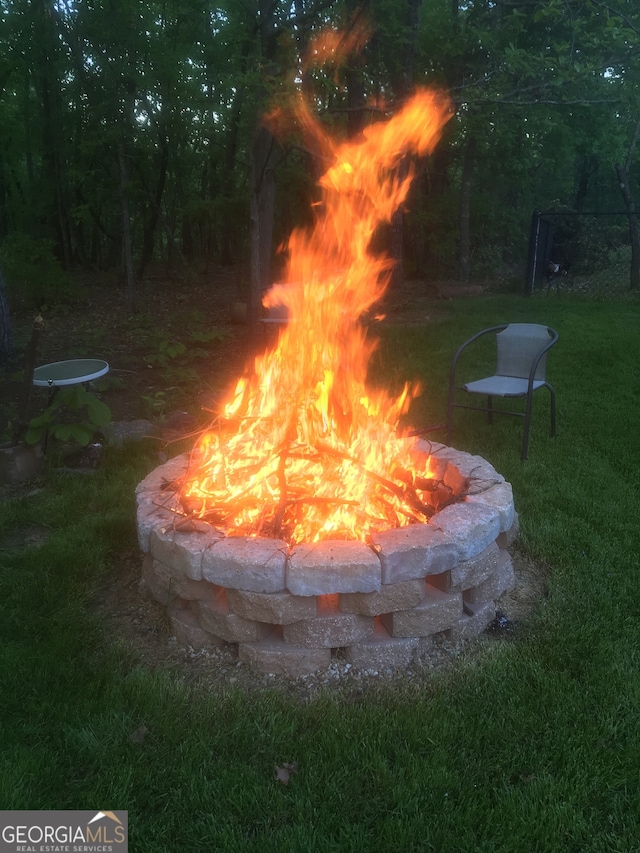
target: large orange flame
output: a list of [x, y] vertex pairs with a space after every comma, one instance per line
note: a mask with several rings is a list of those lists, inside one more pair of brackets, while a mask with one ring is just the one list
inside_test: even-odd
[[183, 492], [186, 500], [199, 516], [224, 524], [229, 532], [281, 536], [293, 542], [337, 538], [365, 538], [372, 530], [424, 520], [420, 513], [420, 487], [430, 475], [427, 456], [416, 453], [412, 443], [398, 434], [397, 425], [418, 389], [407, 385], [396, 400], [383, 391], [366, 390], [367, 367], [374, 347], [359, 319], [384, 294], [392, 267], [388, 258], [374, 255], [369, 248], [376, 226], [389, 220], [406, 197], [412, 176], [410, 168], [399, 169], [408, 153], [425, 154], [433, 148], [450, 113], [447, 101], [437, 94], [422, 90], [392, 119], [368, 127], [360, 140], [338, 144], [325, 134], [301, 101], [297, 109], [298, 120], [322, 147], [332, 165], [320, 180], [322, 194], [315, 225], [310, 231], [297, 230], [290, 236], [287, 283], [274, 286], [264, 298], [265, 306], [286, 305], [290, 319], [274, 347], [256, 359], [253, 376], [240, 380], [225, 407], [220, 428], [206, 433], [199, 442], [200, 462]]

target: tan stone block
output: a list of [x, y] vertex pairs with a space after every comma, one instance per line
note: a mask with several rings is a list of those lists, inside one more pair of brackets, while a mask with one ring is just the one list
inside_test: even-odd
[[467, 560], [477, 555], [495, 541], [500, 532], [500, 517], [498, 511], [493, 507], [468, 500], [447, 507], [434, 515], [430, 522], [436, 529], [440, 529], [447, 538], [456, 545], [459, 560]]
[[181, 516], [176, 513], [181, 510], [178, 495], [171, 493], [153, 493], [144, 491], [137, 494], [136, 498], [137, 508], [136, 512], [137, 518], [137, 533], [139, 546], [142, 551], [146, 552], [150, 551], [150, 536], [152, 531], [156, 529], [171, 529]]
[[166, 606], [180, 597], [180, 594], [177, 588], [177, 581], [171, 570], [157, 563], [149, 552], [143, 555], [142, 568], [142, 578], [146, 588], [152, 598], [161, 604]]
[[504, 482], [504, 477], [498, 473], [489, 462], [482, 457], [458, 451], [455, 456], [450, 457], [443, 479], [444, 483], [452, 489], [455, 494], [460, 494], [467, 491], [472, 492], [489, 488], [495, 484]]
[[431, 635], [424, 637], [418, 637], [418, 645], [416, 651], [416, 656], [419, 660], [422, 655], [429, 655], [433, 650], [435, 646], [435, 641], [438, 636], [445, 636], [450, 632], [446, 631], [438, 635]]
[[450, 628], [463, 611], [462, 595], [458, 593], [447, 593], [427, 584], [427, 593], [422, 602], [411, 610], [400, 611], [380, 616], [380, 620], [393, 637], [424, 637]]
[[287, 643], [275, 632], [272, 636], [257, 643], [240, 643], [238, 647], [238, 658], [258, 672], [278, 674], [295, 678], [311, 673], [329, 666], [331, 659], [331, 650], [327, 648], [300, 648]]
[[475, 637], [482, 633], [495, 617], [496, 610], [494, 601], [484, 602], [477, 605], [464, 602], [464, 612], [452, 626], [452, 636], [457, 638], [468, 639]]
[[373, 633], [365, 639], [346, 648], [345, 652], [346, 660], [361, 669], [371, 669], [378, 670], [402, 668], [410, 664], [415, 655], [418, 644], [418, 638], [392, 637], [386, 629], [380, 620], [376, 620]]
[[516, 518], [512, 487], [510, 483], [502, 481], [491, 486], [490, 481], [486, 486], [483, 482], [473, 483], [467, 501], [471, 503], [479, 503], [493, 508], [498, 512], [500, 520], [500, 533], [505, 532], [511, 529]]
[[285, 572], [287, 549], [286, 543], [280, 540], [260, 537], [228, 537], [212, 544], [204, 551], [202, 559], [202, 574], [204, 579], [224, 587], [249, 591], [266, 593], [282, 591], [285, 587]]
[[165, 604], [177, 597], [190, 600], [206, 599], [210, 597], [214, 590], [213, 585], [205, 581], [194, 581], [182, 574], [174, 567], [165, 565], [154, 558], [149, 553], [150, 563], [143, 572], [146, 582], [154, 584], [156, 589], [162, 590], [163, 600]]
[[228, 642], [253, 642], [261, 640], [273, 630], [273, 626], [268, 626], [252, 620], [244, 619], [230, 611], [226, 598], [226, 591], [219, 587], [210, 599], [197, 602], [197, 613], [200, 625], [206, 630]]
[[193, 580], [198, 581], [203, 579], [202, 565], [205, 549], [210, 548], [220, 540], [221, 536], [215, 529], [207, 525], [205, 529], [200, 532], [179, 533], [172, 528], [167, 529], [155, 528], [150, 535], [150, 550], [153, 556], [164, 565], [171, 566], [178, 572]]
[[291, 593], [302, 596], [321, 595], [336, 593], [379, 591], [381, 582], [381, 572], [380, 561], [374, 551], [363, 542], [339, 540], [297, 545], [293, 549], [287, 565], [286, 578], [286, 586]]
[[231, 589], [227, 589], [227, 600], [229, 608], [235, 613], [243, 618], [260, 622], [282, 625], [313, 617], [317, 615], [316, 597], [307, 597], [295, 596], [288, 592], [261, 593]]
[[489, 578], [477, 586], [464, 591], [463, 595], [465, 603], [474, 604], [485, 602], [494, 602], [505, 592], [513, 588], [515, 584], [515, 575], [511, 558], [508, 552], [500, 549], [497, 568]]
[[456, 568], [451, 571], [451, 591], [459, 592], [479, 585], [489, 578], [497, 569], [500, 556], [500, 550], [495, 542], [492, 542], [484, 551], [472, 558], [460, 562]]
[[[167, 532], [176, 531], [185, 520], [178, 489], [185, 480], [190, 466], [197, 459], [198, 453], [190, 452], [173, 458], [152, 471], [137, 485], [136, 490], [138, 538], [141, 550], [146, 551], [150, 550], [150, 535], [152, 530]], [[225, 534], [206, 522], [194, 519], [189, 522], [189, 527], [200, 531], [214, 532], [219, 538]], [[189, 535], [185, 531], [182, 535]]]
[[382, 570], [382, 584], [393, 584], [441, 573], [458, 564], [458, 550], [452, 539], [430, 524], [414, 524], [405, 527], [386, 530], [376, 534], [372, 538], [375, 546], [379, 551]]
[[162, 495], [165, 490], [163, 487], [175, 481], [180, 481], [184, 478], [189, 466], [190, 453], [187, 452], [173, 458], [152, 470], [136, 487], [136, 496], [146, 492]]
[[339, 609], [344, 612], [353, 613], [370, 616], [375, 616], [397, 610], [403, 610], [411, 608], [421, 601], [425, 593], [425, 583], [423, 579], [416, 579], [393, 584], [383, 584], [378, 592], [364, 593], [345, 593], [339, 595]]
[[415, 443], [416, 450], [424, 453], [430, 457], [436, 456], [446, 450], [450, 449], [448, 446], [440, 442], [433, 441], [422, 436], [416, 438]]
[[183, 576], [182, 578], [177, 579], [175, 587], [180, 597], [189, 601], [196, 601], [209, 599], [215, 590], [214, 585], [204, 581], [195, 581]]
[[176, 606], [168, 608], [173, 634], [181, 645], [189, 646], [195, 649], [218, 647], [225, 644], [224, 640], [203, 629], [200, 625], [197, 616], [190, 608]]
[[334, 648], [351, 645], [367, 637], [373, 630], [373, 617], [350, 613], [344, 613], [338, 610], [338, 596], [324, 596], [318, 599], [318, 609], [315, 617], [283, 626], [282, 634], [285, 642], [305, 648]]
[[509, 549], [516, 539], [519, 533], [519, 519], [516, 512], [513, 523], [510, 529], [500, 534], [496, 540], [496, 542], [501, 549]]
[[[433, 459], [450, 461], [448, 460], [459, 460], [461, 463], [472, 455], [464, 451], [461, 451], [451, 446], [436, 442], [429, 442], [431, 446], [431, 450], [430, 454]], [[424, 442], [429, 440], [423, 439]]]

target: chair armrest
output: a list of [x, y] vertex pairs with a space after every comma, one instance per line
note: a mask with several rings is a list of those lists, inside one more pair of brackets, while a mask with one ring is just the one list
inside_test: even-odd
[[508, 324], [502, 324], [496, 326], [490, 327], [480, 331], [475, 334], [469, 339], [459, 346], [455, 354], [450, 368], [449, 385], [449, 395], [451, 394], [455, 385], [455, 372], [458, 361], [463, 351], [470, 345], [483, 336], [489, 333], [497, 333], [507, 328]]

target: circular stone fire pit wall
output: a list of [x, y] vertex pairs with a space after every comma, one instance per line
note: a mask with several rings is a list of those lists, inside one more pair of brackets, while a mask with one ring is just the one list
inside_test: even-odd
[[290, 546], [283, 541], [257, 537], [232, 537], [204, 522], [185, 520], [175, 512], [180, 507], [176, 489], [187, 470], [189, 454], [179, 456], [152, 471], [136, 488], [138, 533], [143, 558], [143, 581], [151, 595], [167, 608], [178, 641], [198, 649], [227, 643], [236, 645], [239, 659], [258, 671], [297, 676], [327, 667], [335, 650], [341, 649], [351, 664], [363, 669], [396, 668], [408, 665], [418, 651], [427, 648], [437, 635], [464, 638], [480, 634], [495, 617], [495, 600], [514, 586], [514, 573], [509, 550], [519, 527], [510, 484], [484, 459], [443, 445], [422, 441], [419, 448], [430, 453], [435, 465], [435, 476], [459, 494], [468, 482], [466, 498], [437, 512], [428, 523], [376, 533], [371, 546], [359, 541], [328, 541]]

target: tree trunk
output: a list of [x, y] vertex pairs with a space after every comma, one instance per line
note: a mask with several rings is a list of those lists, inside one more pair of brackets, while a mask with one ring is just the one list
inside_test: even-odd
[[141, 281], [145, 269], [153, 257], [157, 225], [161, 214], [162, 202], [166, 181], [169, 157], [169, 147], [167, 137], [163, 130], [158, 128], [158, 148], [160, 153], [155, 191], [148, 190], [149, 198], [148, 214], [145, 220], [142, 249], [141, 249], [136, 278]]
[[6, 173], [6, 168], [4, 159], [0, 158], [0, 241], [3, 241], [6, 236], [9, 232], [8, 203], [7, 183], [5, 175]]
[[[214, 160], [215, 146], [212, 139], [210, 145], [210, 169], [209, 196], [212, 200], [218, 192], [224, 200], [228, 200], [228, 208], [232, 210], [235, 208], [233, 197], [236, 191], [236, 165], [241, 125], [246, 98], [246, 90], [243, 86], [234, 93], [233, 104], [229, 117], [229, 125], [224, 148], [224, 165], [220, 179], [220, 188], [214, 180], [215, 173]], [[237, 229], [238, 223], [235, 216], [228, 216], [223, 218], [220, 224], [220, 262], [225, 266], [231, 266], [234, 261], [234, 245], [237, 238]], [[245, 63], [248, 47], [244, 43], [241, 52]]]
[[640, 229], [638, 225], [637, 214], [635, 208], [635, 203], [628, 179], [628, 174], [622, 165], [616, 164], [616, 170], [628, 218], [631, 249], [630, 280], [630, 290], [637, 289], [640, 284]]
[[119, 188], [122, 226], [122, 247], [126, 276], [126, 287], [128, 308], [131, 313], [137, 312], [137, 296], [133, 261], [130, 218], [128, 198], [128, 174], [123, 144], [120, 143], [118, 149], [119, 171]]
[[[420, 9], [422, 0], [407, 0], [404, 21], [404, 43], [402, 47], [402, 61], [398, 74], [391, 80], [396, 100], [403, 104], [414, 89], [414, 70], [420, 19]], [[400, 289], [404, 283], [404, 212], [400, 206], [393, 214], [390, 225], [390, 243], [389, 250], [394, 262], [389, 284], [390, 289]], [[400, 177], [405, 178], [409, 165], [404, 161], [399, 164]]]
[[58, 257], [65, 269], [71, 268], [72, 254], [69, 221], [69, 214], [64, 163], [60, 86], [55, 66], [56, 56], [58, 49], [58, 36], [56, 24], [57, 13], [53, 3], [48, 0], [39, 0], [33, 5], [36, 11], [35, 24], [36, 47], [35, 79], [40, 102], [42, 121], [42, 140], [43, 184], [52, 187], [52, 215], [49, 223], [56, 240]]
[[359, 56], [351, 55], [348, 60], [345, 75], [347, 91], [347, 135], [350, 140], [356, 139], [362, 131], [364, 126], [365, 94], [362, 76], [362, 62]]
[[630, 290], [637, 289], [640, 285], [640, 232], [633, 194], [629, 182], [628, 175], [634, 151], [640, 135], [640, 120], [638, 120], [624, 165], [616, 164], [615, 167], [628, 218], [631, 249], [630, 282]]
[[[250, 187], [250, 256], [251, 268], [248, 304], [248, 324], [255, 330], [260, 319], [262, 294], [269, 284], [275, 198], [275, 176], [274, 172], [276, 145], [274, 137], [262, 122], [261, 116], [258, 116], [251, 152]], [[265, 76], [277, 73], [277, 35], [275, 25], [275, 4], [269, 0], [259, 0], [259, 26], [261, 47], [262, 71]], [[263, 85], [262, 97], [266, 97], [266, 85]]]
[[578, 213], [585, 209], [586, 202], [590, 188], [591, 180], [598, 170], [598, 157], [594, 154], [584, 154], [580, 160], [576, 191], [575, 195], [574, 208]]
[[10, 314], [3, 276], [0, 270], [0, 363], [7, 361], [13, 354], [14, 350]]
[[459, 280], [464, 283], [468, 283], [470, 278], [471, 256], [470, 213], [471, 190], [476, 148], [476, 140], [474, 136], [470, 136], [466, 145], [462, 172], [460, 206], [460, 234], [459, 257]]
[[251, 171], [250, 226], [251, 248], [250, 256], [251, 262], [250, 290], [248, 302], [248, 321], [250, 326], [256, 328], [260, 318], [262, 295], [269, 285], [272, 244], [275, 197], [275, 177], [274, 173], [275, 141], [272, 134], [262, 125], [256, 133], [253, 145]]

